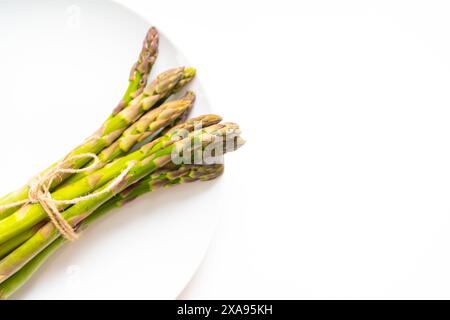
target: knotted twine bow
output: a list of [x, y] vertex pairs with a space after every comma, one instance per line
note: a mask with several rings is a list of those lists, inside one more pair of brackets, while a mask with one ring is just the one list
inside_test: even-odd
[[[79, 197], [69, 200], [54, 200], [50, 191], [54, 180], [61, 174], [73, 174], [93, 170], [97, 168], [100, 162], [99, 158], [96, 154], [88, 153], [83, 154], [72, 156], [60, 162], [56, 165], [42, 174], [32, 178], [28, 184], [29, 188], [28, 199], [5, 205], [0, 205], [0, 210], [3, 210], [28, 204], [40, 204], [49, 217], [51, 221], [56, 228], [64, 237], [70, 241], [74, 241], [78, 239], [78, 235], [75, 230], [63, 216], [58, 208], [59, 205], [73, 205], [85, 200], [89, 200], [109, 192], [119, 185], [135, 164], [135, 162], [130, 162], [125, 170], [105, 188], [100, 191], [84, 196]], [[93, 159], [93, 163], [85, 168], [79, 169], [70, 168], [70, 165], [73, 160], [81, 159], [83, 158], [89, 158]]]

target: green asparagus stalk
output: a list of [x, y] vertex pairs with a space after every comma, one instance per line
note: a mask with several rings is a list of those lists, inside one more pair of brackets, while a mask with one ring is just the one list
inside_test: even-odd
[[[91, 215], [81, 222], [77, 229], [83, 230], [112, 210], [121, 207], [127, 203], [147, 193], [153, 192], [162, 188], [198, 181], [208, 181], [216, 178], [223, 173], [223, 165], [215, 165], [207, 166], [197, 165], [175, 166], [168, 164], [162, 169], [147, 177], [124, 190], [104, 204]], [[7, 299], [14, 293], [23, 286], [53, 253], [63, 245], [66, 241], [61, 235], [11, 277], [7, 280], [0, 284], [0, 300]]]
[[172, 124], [174, 120], [182, 116], [187, 110], [191, 109], [195, 100], [195, 94], [192, 92], [188, 92], [182, 99], [165, 103], [159, 107], [148, 112], [126, 130], [119, 139], [115, 141], [112, 145], [102, 151], [98, 156], [99, 160], [100, 160], [93, 170], [84, 171], [71, 176], [64, 184], [65, 186], [75, 182], [87, 176], [96, 170], [102, 168], [107, 164], [129, 152], [136, 144], [143, 141], [149, 137], [154, 135], [160, 130]]
[[174, 127], [175, 127], [187, 121], [189, 117], [192, 110], [193, 104], [192, 105], [192, 106], [186, 110], [183, 114], [173, 121], [172, 124], [161, 130], [155, 137], [156, 138], [163, 136]]
[[6, 242], [0, 246], [0, 260], [22, 244], [23, 243], [34, 235], [34, 234], [45, 224], [41, 223], [36, 225], [15, 237]]
[[137, 62], [134, 65], [130, 73], [129, 84], [126, 92], [111, 116], [114, 116], [124, 109], [132, 100], [142, 93], [147, 84], [148, 78], [149, 75], [158, 55], [159, 35], [155, 27], [151, 27], [145, 38], [142, 49]]
[[[167, 97], [176, 92], [192, 80], [195, 75], [195, 70], [187, 68], [180, 68], [170, 70], [158, 76], [148, 88], [140, 95], [136, 98], [124, 109], [114, 116], [107, 120], [99, 130], [89, 139], [66, 156], [65, 159], [69, 159], [74, 156], [89, 153], [98, 153], [102, 150], [111, 145], [123, 132], [143, 114], [147, 111], [160, 105]], [[27, 185], [14, 192], [0, 199], [0, 206], [14, 203], [28, 199], [29, 187]], [[89, 158], [70, 161], [69, 167], [74, 169], [81, 168], [89, 162]], [[17, 210], [17, 206], [0, 210], [0, 220], [5, 218]], [[53, 187], [64, 181], [69, 175], [60, 175], [60, 179], [55, 179]]]
[[[149, 191], [151, 191], [161, 184], [160, 187], [175, 184], [181, 179], [183, 184], [199, 180], [205, 181], [215, 178], [214, 173], [223, 173], [219, 170], [222, 165], [189, 165], [177, 166], [170, 163], [163, 168], [159, 170], [142, 181], [122, 192], [117, 196], [109, 201], [109, 204], [113, 203], [120, 198], [120, 206], [122, 206], [125, 201], [129, 201], [138, 196]], [[11, 239], [0, 246], [0, 260], [34, 235], [44, 224], [41, 223]]]
[[[162, 146], [162, 142], [169, 140], [174, 139], [179, 131], [191, 132], [200, 127], [209, 127], [218, 124], [222, 120], [220, 116], [214, 115], [204, 115], [189, 120], [174, 127], [168, 130], [165, 136], [161, 137], [156, 141], [152, 143], [155, 146], [153, 150], [157, 150], [158, 146]], [[21, 233], [0, 245], [0, 259], [5, 255], [21, 244], [32, 236], [36, 232], [35, 228], [30, 229], [32, 230], [27, 230]], [[189, 93], [184, 98], [194, 98]]]
[[113, 117], [107, 120], [101, 130], [107, 134], [112, 134], [120, 130], [120, 135], [125, 130], [121, 130], [124, 126], [126, 128], [137, 120], [142, 114], [160, 104], [170, 95], [177, 92], [193, 79], [195, 75], [195, 69], [182, 67], [180, 68], [172, 69], [161, 74], [138, 96], [130, 102], [128, 106]]
[[[159, 75], [144, 92], [130, 102], [127, 107], [106, 121], [100, 129], [94, 136], [94, 142], [99, 137], [106, 141], [106, 144], [102, 143], [92, 150], [81, 150], [74, 154], [70, 154], [65, 160], [75, 155], [87, 153], [97, 153], [109, 146], [131, 125], [135, 122], [146, 112], [161, 105], [168, 97], [182, 89], [185, 85], [191, 81], [195, 75], [195, 69], [183, 67], [169, 70]], [[89, 161], [84, 159], [79, 159], [70, 161], [69, 168], [79, 168], [85, 165]], [[55, 179], [54, 187], [62, 182], [70, 175], [61, 174], [59, 179]]]
[[23, 286], [32, 276], [44, 263], [56, 250], [62, 246], [65, 242], [64, 238], [60, 237], [54, 241], [43, 251], [39, 254], [23, 267], [15, 274], [4, 282], [0, 284], [0, 300], [4, 300], [8, 299], [11, 295]]
[[[111, 163], [88, 176], [79, 180], [72, 184], [60, 188], [51, 194], [54, 200], [62, 200], [73, 199], [93, 192], [107, 183], [119, 176], [122, 171], [127, 167], [130, 161], [139, 161], [150, 156], [167, 147], [184, 137], [180, 137], [178, 132], [181, 130], [194, 130], [196, 121], [192, 120], [182, 124], [174, 128], [166, 135], [145, 145], [138, 150]], [[11, 239], [47, 218], [47, 214], [39, 204], [30, 204], [22, 207], [15, 213], [0, 221], [0, 245]], [[207, 133], [221, 132], [231, 125], [220, 124], [216, 124], [205, 128]], [[217, 116], [207, 115], [204, 121], [220, 121], [220, 117]], [[68, 206], [60, 205], [61, 210]]]
[[[155, 28], [151, 28], [147, 34], [138, 61], [134, 65], [132, 69], [128, 87], [126, 92], [118, 107], [113, 112], [109, 119], [113, 118], [116, 114], [125, 108], [131, 100], [131, 98], [140, 94], [147, 84], [148, 76], [156, 60], [158, 53], [159, 36], [157, 31]], [[94, 153], [104, 143], [108, 146], [108, 142], [114, 137], [103, 137], [104, 141], [100, 138], [95, 141], [95, 139], [90, 139], [71, 152], [67, 157], [84, 153]], [[7, 195], [0, 199], [0, 206], [15, 203], [27, 199], [29, 189], [26, 185], [20, 189], [12, 193]], [[13, 207], [5, 209], [0, 209], [0, 220], [6, 217], [15, 211], [17, 207]], [[78, 168], [82, 167], [83, 159], [79, 159], [79, 163]]]
[[[160, 142], [159, 146], [162, 146], [161, 142], [169, 140], [174, 138], [177, 133], [181, 131], [192, 132], [195, 128], [204, 127], [209, 127], [218, 124], [222, 120], [219, 116], [215, 115], [204, 115], [189, 120], [176, 126], [169, 129], [164, 137], [159, 138], [159, 140], [153, 143], [156, 147], [152, 150], [157, 150], [158, 142]], [[32, 228], [32, 230], [27, 230], [21, 233], [0, 245], [0, 259], [5, 255], [17, 247], [32, 236], [36, 232], [35, 228]], [[193, 102], [193, 96], [188, 93], [185, 98]]]
[[[153, 154], [139, 161], [135, 161], [131, 170], [125, 176], [119, 185], [115, 186], [112, 190], [106, 189], [108, 185], [99, 189], [107, 191], [93, 198], [79, 202], [63, 212], [63, 218], [73, 226], [77, 225], [84, 220], [99, 207], [117, 194], [145, 177], [168, 164], [172, 159], [174, 154], [178, 154], [186, 150], [192, 154], [199, 150], [205, 150], [214, 145], [221, 146], [228, 145], [228, 140], [236, 141], [235, 149], [239, 148], [244, 142], [239, 137], [240, 132], [238, 126], [232, 123], [228, 123], [218, 130], [214, 130], [214, 134], [204, 130], [167, 146]], [[55, 226], [49, 222], [36, 233], [35, 235], [6, 257], [0, 261], [0, 283], [6, 280], [55, 240], [59, 235]]]

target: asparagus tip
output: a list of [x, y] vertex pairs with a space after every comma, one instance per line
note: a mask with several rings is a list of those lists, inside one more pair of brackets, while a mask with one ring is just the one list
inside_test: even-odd
[[191, 67], [186, 67], [184, 70], [184, 74], [185, 78], [191, 78], [195, 77], [196, 73], [196, 69]]

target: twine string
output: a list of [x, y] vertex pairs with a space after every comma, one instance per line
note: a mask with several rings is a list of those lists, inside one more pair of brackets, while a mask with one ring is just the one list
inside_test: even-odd
[[[28, 184], [29, 188], [28, 199], [5, 205], [0, 205], [0, 210], [2, 210], [29, 204], [40, 204], [49, 217], [52, 223], [61, 234], [70, 241], [74, 241], [78, 239], [78, 235], [75, 230], [63, 216], [58, 206], [63, 205], [73, 205], [83, 201], [90, 200], [105, 194], [117, 187], [124, 179], [136, 163], [133, 161], [129, 162], [128, 166], [119, 176], [109, 183], [107, 187], [99, 191], [83, 196], [68, 200], [55, 200], [51, 194], [51, 187], [55, 179], [62, 174], [72, 174], [94, 170], [98, 167], [100, 161], [97, 155], [92, 153], [83, 154], [72, 156], [60, 162], [52, 168], [48, 170], [43, 174], [37, 176], [31, 179]], [[78, 169], [70, 168], [72, 161], [84, 158], [91, 158], [94, 162], [84, 168]]]

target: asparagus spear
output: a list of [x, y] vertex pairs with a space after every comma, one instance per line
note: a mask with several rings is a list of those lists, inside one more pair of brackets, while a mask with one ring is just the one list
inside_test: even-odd
[[130, 102], [128, 106], [113, 117], [107, 120], [101, 130], [107, 134], [112, 134], [126, 125], [127, 127], [139, 118], [142, 114], [158, 105], [170, 95], [177, 92], [193, 79], [195, 75], [195, 69], [183, 67], [169, 70], [161, 74], [138, 96]]
[[[148, 76], [156, 60], [158, 54], [159, 34], [155, 28], [151, 28], [147, 34], [138, 61], [133, 65], [129, 82], [129, 85], [125, 94], [118, 107], [114, 110], [109, 119], [110, 119], [120, 111], [126, 107], [131, 100], [131, 97], [134, 97], [141, 93], [147, 84]], [[24, 200], [28, 197], [28, 189], [26, 186], [12, 193], [7, 195], [0, 199], [0, 205], [6, 205]], [[93, 139], [87, 140], [93, 144], [87, 145], [85, 150], [80, 150], [77, 153], [77, 149], [73, 150], [68, 156], [72, 156], [76, 154], [87, 153], [91, 153], [96, 150]], [[11, 207], [6, 209], [0, 209], [0, 220], [4, 218], [15, 211], [15, 207]], [[100, 140], [98, 143], [101, 144]], [[82, 167], [83, 165], [78, 166]]]
[[[110, 205], [119, 203], [121, 206], [144, 193], [152, 191], [163, 186], [169, 186], [172, 184], [178, 184], [178, 182], [186, 183], [200, 180], [204, 181], [213, 179], [223, 172], [223, 165], [187, 165], [177, 166], [170, 163], [163, 168], [159, 170], [142, 181], [140, 181], [109, 201], [108, 202]], [[0, 246], [0, 260], [33, 236], [44, 224], [41, 223], [11, 239]]]
[[45, 223], [41, 223], [36, 225], [15, 237], [6, 242], [0, 246], [0, 260], [22, 244], [23, 243], [34, 235], [44, 224]]
[[[152, 142], [152, 145], [154, 145], [153, 151], [159, 149], [157, 148], [162, 146], [164, 141], [170, 140], [175, 138], [178, 132], [182, 131], [191, 132], [195, 129], [201, 127], [210, 127], [217, 124], [222, 120], [218, 115], [205, 115], [191, 119], [174, 127], [170, 128], [167, 132], [165, 136], [161, 137], [156, 141]], [[0, 259], [5, 255], [17, 247], [32, 236], [35, 232], [34, 227], [33, 230], [27, 230], [19, 234], [7, 241], [0, 245]], [[189, 93], [186, 97], [190, 96]]]
[[[127, 107], [117, 114], [107, 120], [92, 138], [87, 140], [80, 146], [67, 155], [64, 159], [68, 159], [74, 156], [89, 153], [98, 153], [105, 148], [109, 146], [133, 123], [144, 113], [149, 110], [160, 105], [167, 97], [176, 92], [192, 80], [195, 74], [195, 70], [187, 68], [178, 68], [167, 71], [156, 78], [150, 86], [140, 95], [131, 102]], [[14, 192], [0, 199], [0, 206], [22, 201], [28, 199], [29, 187], [27, 185]], [[69, 167], [74, 169], [83, 167], [89, 160], [89, 158], [72, 160]], [[5, 218], [16, 211], [16, 207], [7, 208], [0, 211], [0, 220]], [[55, 179], [53, 187], [62, 182], [69, 176], [67, 175], [60, 175], [60, 179]]]
[[[83, 230], [112, 210], [120, 207], [142, 195], [158, 190], [165, 187], [170, 187], [181, 184], [190, 183], [196, 181], [208, 181], [216, 178], [223, 173], [223, 165], [217, 165], [205, 166], [199, 165], [174, 167], [169, 164], [164, 168], [136, 183], [111, 199], [99, 208], [91, 215], [80, 223], [78, 230]], [[20, 289], [53, 253], [63, 245], [66, 241], [63, 237], [59, 236], [58, 238], [11, 277], [0, 285], [0, 299], [7, 299], [15, 292]]]
[[115, 115], [124, 109], [132, 99], [136, 98], [144, 89], [146, 87], [149, 75], [158, 55], [159, 35], [155, 27], [151, 27], [144, 40], [143, 46], [137, 62], [134, 64], [130, 74], [128, 87], [122, 99], [111, 116]]
[[96, 166], [95, 170], [85, 171], [75, 174], [65, 181], [64, 185], [68, 185], [77, 181], [87, 176], [93, 172], [105, 166], [105, 165], [129, 152], [136, 144], [143, 141], [149, 137], [155, 134], [160, 130], [170, 125], [176, 119], [182, 116], [187, 110], [191, 109], [196, 97], [193, 92], [188, 92], [182, 99], [166, 103], [155, 109], [148, 112], [126, 130], [119, 139], [115, 141], [112, 145], [102, 151], [98, 156], [100, 161]]
[[[163, 136], [172, 128], [177, 126], [187, 121], [192, 110], [192, 109], [193, 104], [191, 107], [187, 109], [184, 113], [172, 122], [172, 124], [161, 130], [155, 137], [156, 138]], [[194, 99], [196, 98], [194, 97], [193, 97]]]
[[[214, 134], [209, 133], [205, 130], [201, 130], [201, 133], [192, 135], [180, 141], [175, 142], [153, 154], [139, 161], [134, 162], [133, 168], [125, 176], [121, 183], [113, 189], [93, 198], [79, 202], [62, 213], [63, 217], [74, 227], [84, 220], [99, 207], [117, 194], [170, 162], [174, 153], [177, 154], [188, 149], [192, 153], [198, 150], [205, 150], [214, 145], [221, 146], [228, 145], [228, 140], [237, 141], [233, 148], [236, 149], [245, 143], [239, 137], [240, 131], [237, 125], [230, 123], [224, 125], [221, 130], [216, 130]], [[55, 226], [49, 222], [43, 227], [30, 239], [6, 257], [0, 263], [0, 283], [6, 280], [55, 240], [59, 235]], [[108, 185], [99, 189], [104, 191]]]
[[[65, 159], [69, 158], [75, 155], [90, 153], [97, 153], [109, 146], [131, 125], [140, 118], [143, 114], [152, 109], [159, 106], [171, 95], [179, 91], [195, 77], [195, 69], [181, 67], [169, 70], [157, 76], [157, 77], [144, 92], [130, 102], [126, 108], [107, 120], [94, 136], [94, 140], [97, 140], [97, 137], [104, 137], [107, 143], [99, 145], [97, 149], [91, 150], [84, 150], [78, 151], [74, 154], [69, 154]], [[89, 161], [82, 159], [71, 161], [70, 168], [79, 168], [85, 165]], [[55, 179], [54, 187], [66, 179], [69, 175], [60, 175], [60, 179]]]
[[[178, 132], [182, 131], [191, 132], [195, 129], [201, 127], [210, 127], [217, 124], [222, 120], [219, 116], [215, 115], [204, 115], [199, 117], [193, 118], [187, 121], [169, 129], [166, 134], [166, 135], [160, 138], [156, 141], [151, 143], [156, 146], [154, 147], [153, 151], [157, 150], [158, 146], [162, 146], [162, 142], [175, 138]], [[27, 230], [21, 233], [0, 245], [0, 259], [8, 253], [17, 247], [31, 237], [36, 231], [33, 226], [32, 230]], [[189, 94], [185, 96], [192, 98]]]
[[[130, 161], [139, 161], [152, 155], [174, 144], [178, 138], [180, 141], [179, 130], [184, 130], [191, 131], [195, 129], [195, 122], [191, 121], [180, 125], [174, 128], [166, 135], [145, 145], [138, 150], [109, 164], [86, 177], [79, 180], [72, 184], [63, 187], [53, 192], [52, 197], [57, 200], [73, 199], [91, 193], [117, 177], [128, 165]], [[0, 245], [30, 228], [36, 224], [47, 218], [47, 214], [39, 204], [29, 204], [21, 208], [15, 213], [0, 221]], [[208, 133], [212, 134], [217, 132], [219, 134], [233, 126], [229, 124], [216, 124], [203, 129]], [[219, 116], [206, 115], [205, 119], [210, 120], [221, 120]], [[68, 205], [61, 205], [59, 209], [64, 209]], [[192, 132], [198, 135], [202, 132], [198, 131]]]

